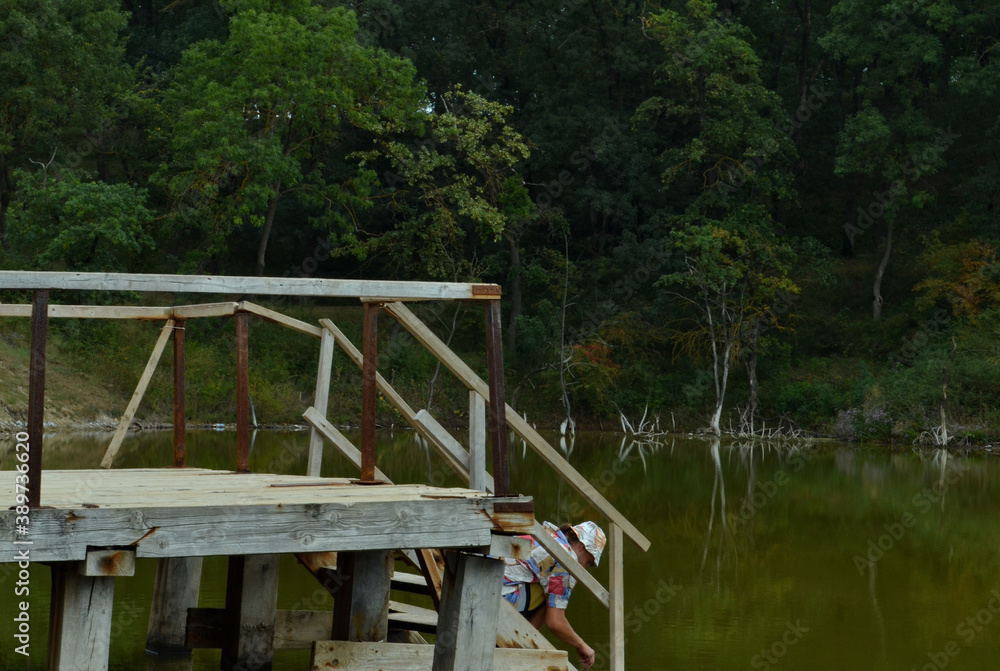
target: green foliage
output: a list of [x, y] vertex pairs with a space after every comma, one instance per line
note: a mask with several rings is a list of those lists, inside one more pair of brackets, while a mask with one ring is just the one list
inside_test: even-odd
[[149, 230], [154, 213], [146, 207], [147, 192], [128, 184], [112, 184], [84, 180], [81, 172], [65, 170], [56, 178], [47, 178], [42, 174], [16, 173], [20, 183], [19, 200], [10, 212], [12, 237], [19, 252], [37, 269], [59, 268], [77, 271], [125, 271], [135, 269], [135, 264], [154, 246]]

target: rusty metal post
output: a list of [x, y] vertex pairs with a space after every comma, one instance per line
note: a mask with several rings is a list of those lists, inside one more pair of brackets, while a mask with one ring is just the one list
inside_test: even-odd
[[185, 443], [186, 427], [185, 388], [186, 384], [185, 339], [185, 320], [176, 320], [174, 328], [174, 401], [173, 415], [174, 423], [174, 466], [180, 468], [186, 467], [186, 447]]
[[237, 472], [250, 473], [249, 456], [249, 383], [248, 356], [248, 327], [249, 313], [240, 312], [235, 315], [236, 323], [237, 368], [236, 393]]
[[504, 371], [502, 345], [500, 300], [488, 300], [486, 304], [486, 327], [487, 355], [490, 395], [489, 432], [492, 443], [494, 488], [495, 495], [502, 497], [510, 495], [505, 393]]
[[31, 348], [29, 378], [28, 419], [27, 426], [29, 455], [28, 459], [28, 506], [35, 508], [40, 507], [41, 503], [42, 456], [44, 423], [44, 401], [49, 290], [45, 289], [34, 290], [31, 324]]
[[363, 319], [363, 360], [362, 383], [362, 437], [361, 482], [375, 482], [375, 443], [377, 390], [376, 381], [377, 343], [377, 323], [379, 304], [365, 302], [364, 306]]

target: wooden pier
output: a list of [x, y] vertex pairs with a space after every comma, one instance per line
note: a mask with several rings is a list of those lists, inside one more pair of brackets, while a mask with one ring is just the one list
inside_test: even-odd
[[[523, 557], [530, 544], [517, 535], [533, 535], [610, 611], [611, 670], [624, 670], [623, 542], [626, 537], [644, 552], [650, 542], [505, 403], [497, 285], [191, 276], [0, 272], [0, 288], [33, 291], [32, 304], [0, 305], [0, 317], [32, 318], [32, 352], [27, 445], [29, 525], [26, 535], [14, 507], [0, 511], [0, 562], [15, 562], [28, 541], [32, 562], [46, 562], [52, 570], [48, 669], [55, 671], [107, 671], [115, 582], [133, 575], [137, 558], [156, 558], [158, 565], [146, 647], [154, 654], [184, 654], [199, 646], [222, 649], [222, 669], [271, 670], [274, 647], [312, 648], [311, 669], [556, 670], [574, 667], [500, 597], [502, 557]], [[50, 318], [146, 319], [165, 322], [143, 375], [97, 470], [43, 470], [43, 419], [47, 323]], [[303, 417], [312, 427], [307, 472], [299, 476], [249, 472], [248, 322], [259, 318], [321, 340], [315, 400]], [[184, 323], [191, 318], [232, 317], [236, 331], [237, 432], [233, 471], [187, 468], [184, 438]], [[607, 590], [554, 541], [535, 519], [531, 497], [511, 495], [507, 458], [507, 428], [517, 433], [606, 519], [611, 582]], [[424, 410], [414, 411], [376, 370], [378, 314], [393, 317], [470, 389], [469, 451]], [[50, 293], [76, 290], [351, 297], [361, 300], [364, 328], [362, 348], [357, 348], [330, 319], [308, 324], [245, 300], [164, 307], [49, 304]], [[175, 442], [173, 469], [112, 469], [113, 462], [159, 360], [172, 336], [174, 342]], [[467, 488], [439, 488], [417, 483], [392, 483], [377, 465], [374, 410], [379, 391], [468, 484]], [[482, 380], [403, 304], [422, 300], [463, 300], [483, 303], [489, 376]], [[326, 420], [332, 358], [337, 347], [362, 369], [362, 435], [360, 450]], [[333, 612], [277, 611], [278, 556], [292, 553], [334, 597]], [[225, 608], [198, 608], [202, 557], [229, 556]], [[337, 478], [319, 477], [325, 442], [342, 452], [358, 471]], [[390, 601], [391, 589], [427, 593], [436, 610], [421, 609]], [[0, 486], [13, 493], [18, 472], [0, 470]], [[393, 571], [397, 555], [415, 567], [411, 574]], [[435, 634], [434, 645], [416, 645], [426, 633]], [[493, 474], [486, 471], [487, 445], [492, 451]]]

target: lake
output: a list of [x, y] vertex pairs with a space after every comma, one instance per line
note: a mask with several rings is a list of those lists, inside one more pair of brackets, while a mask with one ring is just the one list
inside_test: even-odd
[[[630, 545], [625, 550], [626, 660], [629, 669], [687, 671], [710, 669], [913, 670], [994, 668], [1000, 650], [1000, 461], [996, 457], [923, 449], [868, 448], [834, 443], [792, 446], [726, 439], [719, 442], [679, 436], [640, 446], [612, 433], [577, 435], [569, 461], [653, 542], [647, 554]], [[135, 576], [116, 580], [111, 670], [164, 670], [178, 668], [145, 655], [144, 644], [155, 562], [139, 559]], [[593, 517], [594, 511], [517, 439], [511, 446], [511, 489], [535, 497], [537, 519], [574, 522]], [[37, 564], [31, 568], [32, 655], [29, 661], [13, 653], [14, 571], [0, 564], [0, 669], [44, 669], [49, 570]], [[446, 487], [461, 484], [433, 454], [428, 454], [409, 431], [379, 435], [378, 465], [395, 482], [428, 482]], [[253, 470], [304, 474], [308, 432], [258, 432], [251, 457]], [[46, 468], [97, 468], [111, 433], [46, 435]], [[330, 609], [332, 601], [293, 557], [284, 557], [280, 576], [279, 609]], [[568, 609], [570, 623], [598, 652], [597, 668], [607, 668], [608, 612], [581, 586]], [[235, 467], [235, 435], [230, 432], [192, 431], [188, 438], [188, 465], [228, 470]], [[172, 436], [168, 431], [130, 434], [115, 467], [164, 467], [172, 463]], [[220, 607], [224, 604], [225, 558], [208, 558], [205, 563], [200, 606]], [[306, 669], [308, 651], [278, 651], [275, 669]], [[355, 475], [354, 469], [327, 447], [322, 475]], [[195, 651], [193, 670], [217, 670], [219, 651]], [[13, 469], [12, 440], [0, 441], [0, 470]], [[607, 567], [603, 563], [594, 573], [607, 585]]]

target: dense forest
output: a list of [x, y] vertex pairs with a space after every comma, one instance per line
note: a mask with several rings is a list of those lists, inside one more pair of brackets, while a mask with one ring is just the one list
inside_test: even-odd
[[[0, 268], [23, 269], [478, 281], [502, 283], [507, 384], [511, 404], [556, 425], [569, 415], [583, 425], [618, 427], [619, 418], [658, 414], [663, 428], [723, 430], [777, 425], [861, 440], [941, 442], [942, 421], [951, 440], [983, 441], [999, 434], [1000, 268], [995, 251], [1000, 229], [1000, 4], [965, 0], [822, 0], [629, 2], [618, 0], [355, 0], [0, 0]], [[133, 384], [144, 355], [123, 355], [135, 337], [129, 326], [85, 323], [59, 325], [67, 349]], [[262, 356], [255, 389], [279, 407], [286, 403], [274, 388], [310, 390], [316, 354], [291, 351], [276, 336]], [[427, 385], [435, 367], [394, 329], [379, 366], [432, 403]], [[481, 347], [482, 315], [439, 305], [430, 322], [461, 352]], [[206, 413], [227, 408], [232, 376], [206, 373], [192, 378]], [[337, 411], [350, 418], [353, 400]], [[4, 302], [27, 300], [7, 291]]]

